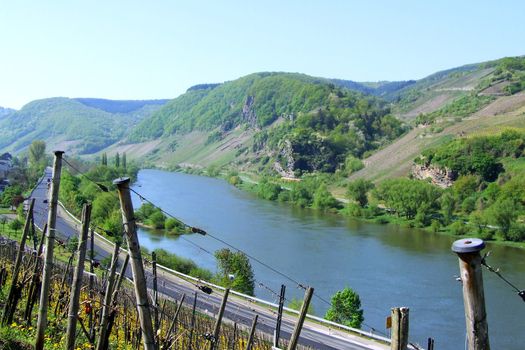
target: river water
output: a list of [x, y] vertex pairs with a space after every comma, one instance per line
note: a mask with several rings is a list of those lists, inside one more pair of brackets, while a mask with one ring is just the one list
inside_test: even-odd
[[[366, 223], [259, 199], [218, 179], [154, 170], [141, 170], [134, 188], [143, 196], [190, 225], [199, 227], [253, 256], [302, 284], [314, 287], [317, 297], [313, 298], [315, 313], [321, 317], [329, 306], [321, 299], [330, 300], [331, 295], [347, 286], [353, 288], [360, 296], [365, 318], [364, 330], [375, 328], [379, 334], [386, 334], [385, 319], [393, 306], [406, 306], [410, 308], [410, 340], [426, 346], [427, 337], [434, 337], [436, 349], [464, 349], [465, 326], [461, 285], [455, 278], [459, 273], [457, 257], [450, 250], [453, 238], [412, 229]], [[484, 279], [490, 337], [492, 349], [524, 350], [525, 336], [525, 304], [512, 289], [494, 274], [484, 269]], [[212, 238], [194, 234], [183, 237], [204, 249], [199, 248], [185, 240], [141, 229], [139, 233], [140, 244], [150, 249], [162, 248], [195, 261], [198, 265], [216, 271], [215, 258], [208, 253], [226, 247]], [[487, 263], [500, 268], [505, 277], [521, 288], [525, 288], [525, 250], [489, 244], [487, 250], [492, 251]], [[256, 296], [276, 302], [275, 292], [279, 292], [281, 284], [287, 284], [287, 299], [294, 297], [302, 299], [305, 292], [294, 283], [256, 262], [252, 262], [256, 280]], [[141, 205], [137, 196], [132, 199], [136, 208]]]

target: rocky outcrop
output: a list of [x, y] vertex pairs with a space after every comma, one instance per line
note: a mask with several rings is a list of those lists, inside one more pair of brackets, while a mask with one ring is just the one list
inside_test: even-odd
[[243, 106], [242, 111], [242, 119], [245, 121], [253, 128], [257, 127], [257, 117], [253, 107], [254, 103], [254, 97], [252, 96], [248, 96]]
[[457, 177], [456, 173], [448, 169], [444, 169], [431, 165], [426, 165], [414, 164], [411, 172], [413, 177], [421, 180], [425, 180], [430, 178], [432, 183], [437, 186], [441, 188], [447, 188], [451, 186]]
[[294, 165], [295, 161], [293, 157], [293, 149], [290, 140], [284, 140], [281, 145], [279, 154], [278, 159], [274, 164], [274, 170], [278, 173], [283, 177], [290, 178], [295, 178], [294, 169]]

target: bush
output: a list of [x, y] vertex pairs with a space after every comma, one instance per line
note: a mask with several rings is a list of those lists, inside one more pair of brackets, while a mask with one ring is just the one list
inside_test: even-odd
[[257, 187], [256, 193], [258, 197], [269, 200], [276, 200], [281, 192], [282, 192], [281, 186], [272, 182], [271, 182], [267, 179], [263, 179], [259, 184]]
[[358, 204], [354, 203], [348, 203], [344, 211], [348, 216], [355, 217], [361, 217], [363, 214], [362, 209]]
[[441, 226], [441, 222], [440, 224], [439, 220], [432, 220], [431, 223], [430, 227], [432, 231], [432, 232], [436, 233], [440, 231]]
[[506, 236], [506, 239], [513, 241], [518, 242], [525, 240], [525, 225], [521, 224], [515, 224], [511, 225], [510, 229]]
[[381, 217], [378, 217], [373, 221], [378, 224], [382, 224], [382, 225], [390, 223], [390, 221], [388, 217], [384, 216], [379, 216]]
[[165, 228], [165, 226], [166, 216], [159, 210], [157, 210], [147, 219], [147, 223], [157, 229], [161, 229]]
[[348, 174], [350, 174], [364, 168], [364, 165], [362, 161], [352, 155], [348, 155], [345, 160], [345, 169]]
[[180, 272], [186, 274], [190, 274], [191, 270], [195, 271], [200, 268], [190, 259], [186, 259], [170, 253], [163, 249], [155, 249], [154, 251], [156, 255], [158, 263], [169, 268]]
[[168, 218], [164, 223], [164, 228], [172, 233], [181, 234], [186, 232], [186, 228], [183, 223], [176, 219], [172, 218]]
[[450, 225], [449, 226], [450, 231], [455, 235], [460, 236], [465, 235], [468, 231], [466, 224], [461, 221], [456, 221]]

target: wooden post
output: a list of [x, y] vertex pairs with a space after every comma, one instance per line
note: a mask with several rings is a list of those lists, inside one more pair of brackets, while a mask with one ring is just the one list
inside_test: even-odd
[[94, 329], [93, 314], [94, 292], [93, 290], [94, 286], [94, 234], [94, 229], [91, 229], [90, 234], [90, 272], [88, 289], [89, 297], [89, 302], [91, 307], [91, 311], [88, 315], [89, 337], [92, 341], [94, 338]]
[[[156, 253], [152, 251], [152, 261], [153, 283], [153, 297], [154, 325], [154, 332], [155, 336], [157, 336], [159, 328], [160, 328], [159, 313], [158, 306], [158, 295], [157, 272], [157, 266]], [[157, 346], [158, 344], [158, 338], [157, 340]]]
[[83, 277], [86, 252], [86, 243], [88, 237], [91, 213], [91, 204], [84, 204], [82, 215], [82, 223], [81, 232], [79, 233], [78, 252], [77, 264], [74, 273], [73, 282], [71, 288], [70, 301], [68, 315], [68, 320], [66, 336], [66, 350], [73, 350], [75, 345], [76, 331], [76, 325], [78, 314], [80, 294]]
[[452, 250], [458, 255], [459, 263], [460, 275], [463, 287], [463, 295], [465, 312], [467, 335], [468, 350], [490, 350], [487, 319], [485, 305], [480, 252], [485, 246], [484, 240], [476, 238], [456, 240], [452, 246]]
[[30, 203], [29, 209], [27, 213], [23, 232], [22, 237], [17, 253], [13, 270], [13, 274], [10, 288], [8, 294], [7, 300], [4, 306], [2, 321], [2, 325], [11, 324], [13, 317], [17, 304], [17, 300], [15, 300], [15, 292], [17, 288], [18, 281], [18, 277], [23, 256], [27, 237], [30, 231], [31, 223], [32, 222], [33, 210], [35, 199], [33, 198]]
[[170, 349], [171, 347], [168, 342], [172, 335], [172, 334], [176, 328], [176, 323], [186, 295], [183, 293], [180, 301], [178, 306], [177, 307], [175, 314], [166, 334], [165, 343], [163, 348]]
[[33, 307], [37, 297], [39, 276], [38, 272], [40, 268], [40, 257], [42, 253], [43, 249], [43, 245], [44, 239], [46, 235], [47, 229], [47, 222], [44, 226], [36, 255], [35, 263], [33, 267], [33, 271], [29, 289], [24, 317], [26, 321], [28, 326], [30, 326], [32, 322], [32, 318], [31, 316]]
[[254, 336], [258, 318], [258, 315], [256, 314], [253, 320], [250, 332], [248, 341], [246, 346], [246, 350], [250, 350], [252, 349], [252, 345], [254, 340]]
[[391, 350], [407, 350], [408, 344], [409, 322], [409, 309], [405, 307], [399, 308], [392, 308], [391, 313], [392, 326], [391, 333]]
[[275, 331], [274, 336], [274, 342], [273, 346], [278, 348], [279, 344], [280, 333], [282, 318], [284, 304], [286, 286], [283, 284], [281, 287], [279, 302], [278, 312]]
[[[115, 318], [117, 312], [116, 305], [117, 305], [116, 298], [125, 275], [125, 271], [126, 271], [129, 260], [129, 256], [127, 253], [123, 263], [118, 277], [116, 281], [112, 291], [110, 300], [108, 305], [109, 309], [106, 324], [102, 327], [104, 327], [104, 337], [100, 340], [102, 344], [102, 350], [107, 350], [109, 347], [109, 337], [111, 333], [114, 324]], [[118, 337], [118, 331], [117, 333], [117, 339]]]
[[225, 291], [221, 304], [215, 325], [213, 335], [213, 339], [210, 343], [209, 350], [215, 350], [219, 341], [219, 336], [222, 319], [225, 309], [230, 289], [228, 287]]
[[109, 318], [110, 309], [114, 306], [111, 304], [111, 300], [115, 283], [115, 279], [116, 271], [118, 263], [120, 247], [120, 243], [117, 242], [114, 247], [110, 269], [107, 280], [102, 310], [102, 315], [99, 330], [100, 328], [96, 350], [102, 350], [105, 345], [105, 340], [107, 337], [107, 329]]
[[307, 312], [314, 290], [314, 288], [310, 287], [306, 290], [302, 307], [301, 308], [300, 315], [291, 337], [287, 350], [295, 350], [297, 346], [299, 338], [305, 318], [306, 318]]
[[53, 264], [54, 243], [55, 237], [57, 211], [61, 172], [63, 151], [54, 151], [55, 156], [53, 170], [49, 204], [48, 221], [48, 228], [45, 243], [46, 248], [45, 252], [43, 272], [43, 279], [41, 289], [39, 309], [38, 313], [37, 330], [35, 346], [35, 350], [42, 350], [44, 346], [44, 334], [47, 327], [47, 318], [49, 297], [49, 293]]
[[195, 323], [196, 308], [197, 300], [197, 292], [195, 292], [194, 297], [192, 312], [191, 322], [190, 327], [190, 331], [188, 345], [188, 350], [192, 350], [192, 345], [193, 335]]
[[120, 178], [113, 181], [114, 184], [117, 185], [121, 207], [124, 229], [130, 254], [132, 271], [136, 298], [141, 329], [143, 337], [142, 338], [145, 350], [155, 350], [155, 343], [151, 315], [149, 308], [146, 280], [144, 270], [140, 248], [136, 230], [136, 225], [129, 187], [130, 182], [130, 178]]
[[124, 280], [125, 274], [126, 269], [129, 262], [129, 254], [126, 254], [125, 258], [120, 270], [118, 278], [112, 293], [111, 302], [112, 305], [115, 304], [116, 297], [117, 295], [123, 280]]

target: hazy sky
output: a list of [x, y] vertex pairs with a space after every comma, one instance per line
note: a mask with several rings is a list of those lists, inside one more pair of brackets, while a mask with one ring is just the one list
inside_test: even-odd
[[125, 99], [174, 98], [194, 84], [230, 80], [257, 71], [281, 71], [300, 72], [312, 75], [362, 81], [418, 79], [437, 71], [465, 64], [509, 56], [525, 54], [525, 0], [425, 1], [320, 0], [232, 1], [180, 1], [54, 0], [48, 1], [0, 0], [0, 106], [17, 108], [34, 99], [57, 96]]

